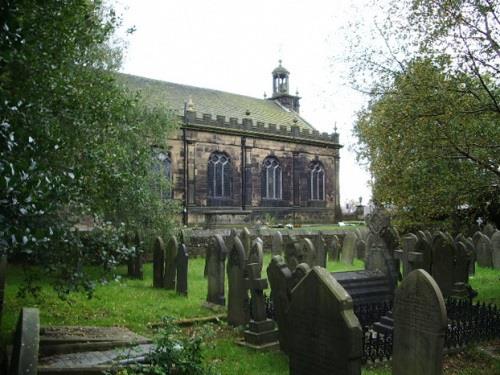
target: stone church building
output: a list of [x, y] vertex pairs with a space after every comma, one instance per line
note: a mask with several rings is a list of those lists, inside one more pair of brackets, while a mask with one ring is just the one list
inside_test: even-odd
[[300, 97], [289, 93], [289, 73], [283, 66], [279, 65], [272, 73], [273, 95], [269, 98], [260, 99], [219, 91], [126, 75], [126, 83], [130, 88], [140, 91], [146, 100], [166, 103], [174, 112], [179, 124], [178, 130], [168, 138], [168, 150], [155, 150], [163, 171], [172, 182], [171, 197], [181, 202], [183, 209], [183, 223], [207, 225], [253, 222], [274, 217], [278, 223], [335, 223], [340, 212], [339, 195], [339, 137], [336, 132], [332, 134], [320, 133], [300, 115]]

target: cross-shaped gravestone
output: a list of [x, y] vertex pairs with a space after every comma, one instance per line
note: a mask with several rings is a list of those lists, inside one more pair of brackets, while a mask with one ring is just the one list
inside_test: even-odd
[[394, 255], [396, 259], [399, 259], [402, 264], [403, 268], [403, 278], [407, 276], [410, 272], [419, 267], [417, 266], [423, 262], [423, 254], [415, 251], [415, 247], [417, 243], [418, 239], [415, 235], [410, 233], [402, 238], [402, 245], [403, 249], [395, 250]]
[[266, 308], [264, 296], [263, 292], [268, 286], [267, 279], [261, 277], [261, 266], [257, 263], [251, 263], [247, 265], [247, 274], [249, 278], [245, 279], [247, 289], [249, 289], [251, 294], [251, 309], [252, 319], [255, 321], [262, 321], [266, 319]]

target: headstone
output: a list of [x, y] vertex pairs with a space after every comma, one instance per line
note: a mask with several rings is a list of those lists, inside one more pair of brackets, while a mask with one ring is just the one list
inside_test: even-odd
[[477, 244], [482, 235], [483, 234], [479, 231], [477, 231], [473, 234], [472, 239], [475, 247], [477, 247]]
[[285, 246], [285, 261], [291, 271], [295, 270], [296, 266], [300, 263], [299, 260], [299, 240], [294, 234], [289, 234], [286, 239]]
[[355, 233], [353, 232], [348, 232], [345, 236], [343, 242], [340, 258], [341, 263], [346, 264], [353, 264], [354, 258], [355, 257], [357, 237]]
[[359, 322], [353, 311], [352, 299], [337, 281], [324, 268], [314, 267], [299, 283], [292, 291], [291, 301], [288, 311], [288, 320], [293, 327], [289, 332], [289, 367], [291, 375], [328, 375], [332, 374], [345, 375], [361, 375], [362, 339], [362, 330]]
[[311, 267], [318, 265], [317, 262], [317, 252], [315, 247], [311, 240], [308, 238], [304, 238], [300, 241], [300, 245], [299, 263], [306, 263]]
[[229, 325], [238, 326], [248, 323], [249, 319], [249, 312], [248, 307], [249, 301], [247, 288], [245, 284], [245, 278], [246, 256], [244, 248], [242, 243], [238, 236], [233, 237], [233, 245], [229, 252], [227, 266], [228, 288], [228, 307], [227, 320]]
[[287, 312], [291, 296], [291, 282], [292, 274], [290, 270], [287, 266], [282, 256], [276, 254], [272, 259], [267, 269], [267, 274], [271, 289], [271, 294], [270, 296], [274, 307], [275, 317], [278, 327], [278, 333], [280, 345], [280, 349], [287, 353], [288, 353], [288, 342], [287, 335], [289, 330], [294, 328], [288, 325]]
[[141, 238], [138, 232], [136, 232], [133, 240], [134, 252], [131, 256], [128, 261], [128, 276], [132, 278], [140, 279], [142, 280], [144, 276], [143, 271], [143, 258], [142, 243]]
[[248, 259], [252, 244], [252, 242], [250, 232], [248, 228], [246, 227], [244, 227], [240, 235], [240, 239], [244, 247], [246, 256], [246, 259]]
[[356, 242], [356, 258], [362, 260], [366, 259], [365, 258], [366, 252], [366, 242], [362, 239], [358, 238]]
[[426, 270], [429, 273], [431, 273], [432, 257], [432, 242], [428, 241], [428, 236], [422, 231], [418, 231], [417, 236], [418, 240], [415, 246], [415, 251], [422, 254], [422, 262], [419, 268]]
[[464, 243], [467, 249], [467, 253], [469, 256], [469, 275], [473, 275], [475, 274], [475, 270], [476, 256], [474, 244], [472, 238], [469, 237], [464, 240]]
[[500, 231], [497, 230], [492, 236], [491, 238], [492, 254], [492, 262], [493, 268], [498, 269], [500, 269]]
[[482, 233], [477, 242], [476, 247], [476, 252], [477, 264], [481, 267], [491, 268], [493, 266], [492, 255], [492, 246], [490, 238], [483, 234]]
[[21, 311], [14, 336], [12, 358], [11, 356], [10, 373], [12, 375], [36, 375], [38, 370], [39, 332], [40, 332], [39, 315], [39, 310], [35, 308], [23, 308]]
[[335, 235], [333, 235], [330, 244], [330, 250], [329, 259], [330, 259], [334, 262], [338, 262], [340, 258], [340, 245], [338, 237]]
[[272, 239], [272, 255], [283, 255], [283, 237], [280, 231], [277, 231], [273, 234]]
[[441, 232], [436, 232], [433, 243], [432, 268], [432, 276], [441, 290], [442, 294], [446, 297], [449, 296], [453, 287], [453, 275], [455, 251], [454, 244], [447, 235]]
[[172, 235], [170, 237], [166, 247], [165, 256], [165, 267], [164, 284], [164, 288], [168, 290], [175, 290], [176, 272], [176, 266], [175, 262], [177, 255], [177, 253], [179, 246], [176, 236]]
[[7, 255], [5, 254], [0, 257], [0, 324], [1, 326], [2, 318], [3, 306], [4, 302], [5, 288], [6, 275], [7, 267]]
[[187, 247], [184, 243], [180, 243], [178, 249], [175, 261], [176, 271], [176, 290], [177, 294], [187, 296], [188, 294], [188, 268], [189, 256], [188, 252]]
[[251, 296], [251, 319], [249, 323], [248, 329], [244, 331], [245, 345], [257, 349], [265, 349], [279, 346], [278, 335], [278, 331], [273, 320], [267, 318], [266, 307], [264, 295], [264, 290], [268, 287], [267, 279], [261, 277], [261, 269], [259, 264], [255, 263], [247, 264], [247, 272], [246, 287], [250, 290]]
[[467, 284], [469, 277], [469, 268], [470, 256], [467, 249], [465, 244], [461, 240], [455, 244], [455, 262], [453, 270], [453, 284], [458, 283], [462, 283]]
[[415, 269], [421, 268], [420, 266], [423, 262], [423, 254], [415, 251], [418, 240], [417, 236], [411, 233], [410, 233], [402, 237], [402, 250], [395, 250], [395, 257], [399, 259], [402, 265], [403, 272], [403, 278], [407, 276], [409, 273]]
[[261, 270], [262, 270], [263, 264], [263, 259], [264, 255], [263, 250], [263, 242], [260, 238], [256, 238], [252, 243], [251, 249], [247, 256], [248, 260], [246, 264], [255, 263], [259, 264]]
[[441, 375], [443, 366], [443, 351], [447, 322], [447, 313], [442, 293], [434, 280], [426, 271], [420, 269], [412, 272], [406, 277], [396, 291], [393, 310], [394, 324], [392, 371], [393, 375]]
[[313, 242], [316, 254], [316, 261], [317, 265], [322, 266], [320, 267], [326, 268], [327, 260], [326, 245], [325, 240], [321, 232], [318, 232], [318, 235], [314, 237], [314, 242]]
[[484, 227], [482, 231], [483, 234], [487, 236], [487, 237], [491, 239], [492, 235], [495, 233], [496, 229], [496, 228], [493, 224], [489, 223], [487, 223]]
[[207, 302], [218, 305], [225, 306], [225, 292], [224, 288], [225, 284], [225, 262], [227, 254], [227, 250], [222, 236], [217, 234], [211, 238], [211, 241], [207, 250], [207, 269], [208, 287]]
[[307, 263], [300, 263], [295, 269], [292, 273], [292, 275], [290, 283], [290, 289], [292, 289], [310, 272], [311, 268]]
[[165, 246], [162, 238], [158, 236], [155, 241], [154, 245], [153, 254], [153, 288], [161, 288], [163, 287], [165, 272]]

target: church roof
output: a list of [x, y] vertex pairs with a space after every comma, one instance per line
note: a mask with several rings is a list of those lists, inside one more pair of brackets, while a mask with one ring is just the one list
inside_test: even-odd
[[139, 91], [146, 102], [166, 105], [180, 115], [184, 114], [184, 103], [191, 98], [197, 115], [210, 114], [214, 119], [217, 115], [225, 116], [227, 121], [231, 117], [240, 119], [251, 118], [255, 123], [260, 122], [267, 124], [285, 125], [289, 127], [296, 124], [301, 128], [314, 130], [314, 127], [305, 120], [297, 113], [284, 107], [276, 101], [251, 97], [215, 90], [196, 87], [151, 79], [125, 74], [119, 74], [130, 89]]

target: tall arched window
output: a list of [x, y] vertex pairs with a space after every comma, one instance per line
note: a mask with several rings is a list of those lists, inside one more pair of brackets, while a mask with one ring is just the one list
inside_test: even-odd
[[282, 170], [279, 161], [274, 157], [268, 157], [263, 161], [262, 174], [262, 197], [265, 199], [282, 199]]
[[228, 198], [231, 196], [232, 182], [232, 170], [231, 161], [228, 155], [222, 152], [213, 152], [210, 156], [208, 164], [208, 196], [215, 198]]
[[321, 163], [316, 161], [311, 164], [310, 178], [311, 200], [325, 200], [325, 174], [324, 169]]
[[172, 195], [171, 181], [172, 179], [172, 166], [170, 154], [166, 152], [161, 150], [154, 150], [154, 160], [153, 167], [159, 179], [156, 184], [156, 188], [163, 199], [170, 199]]

